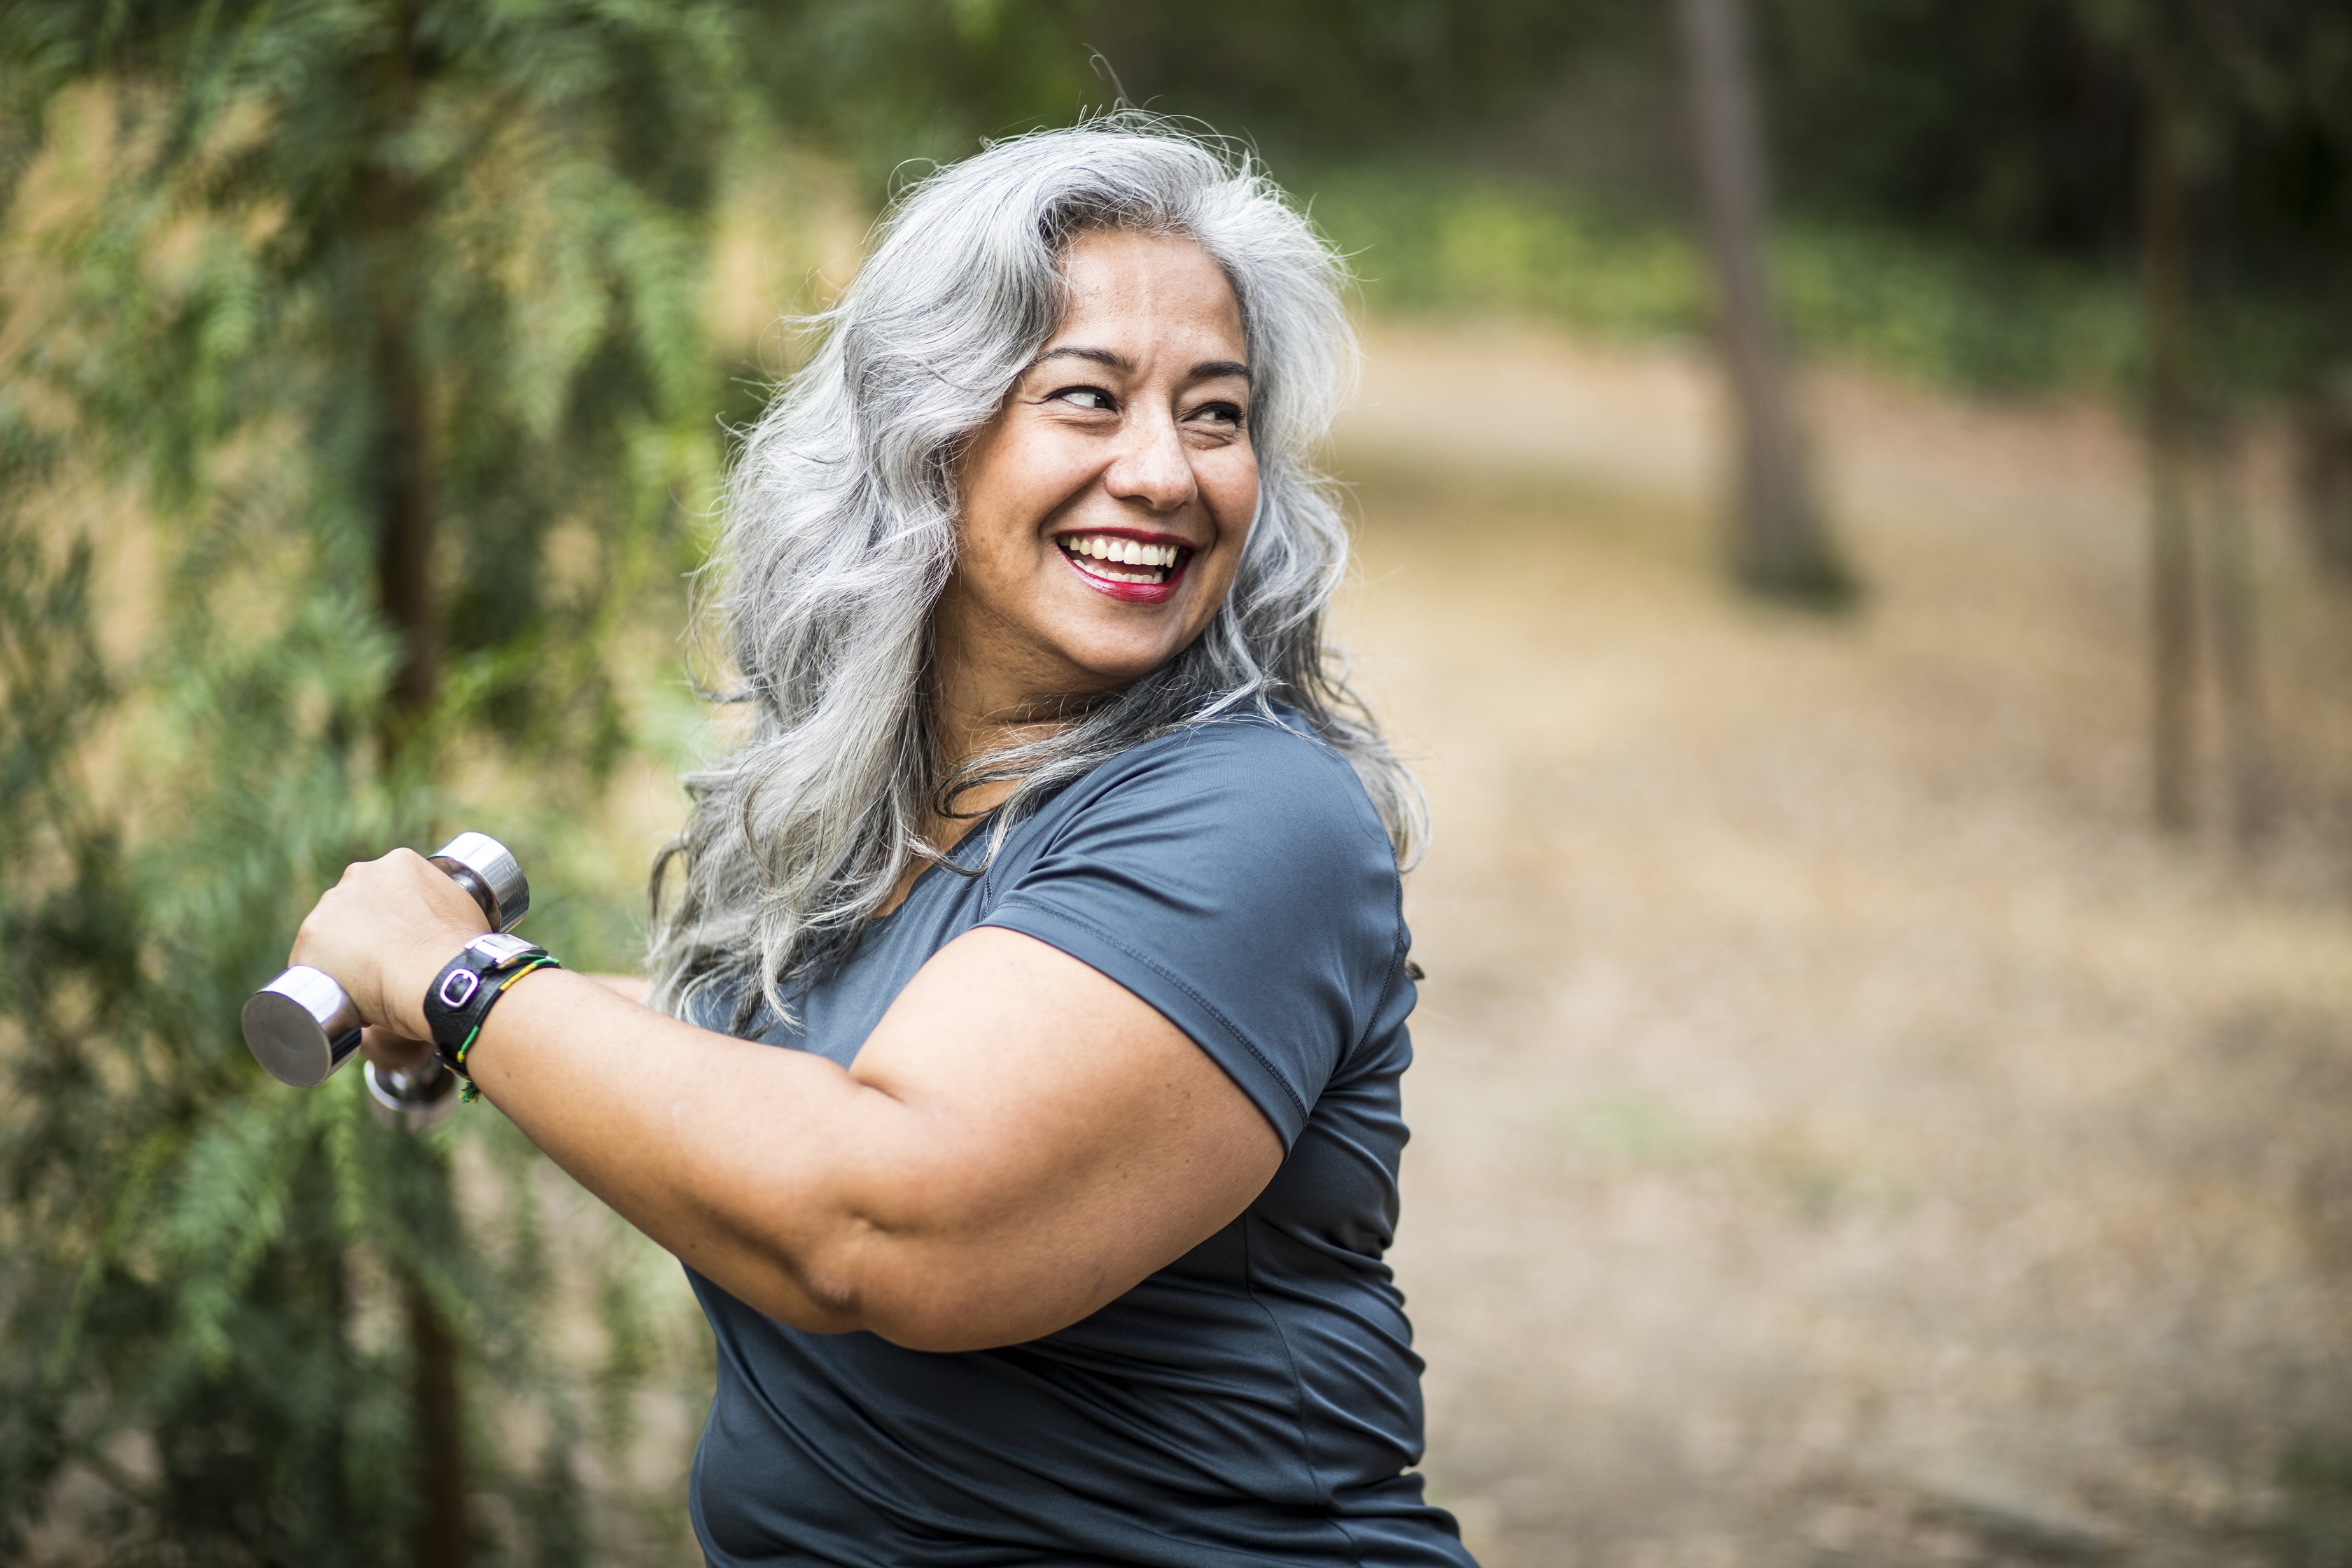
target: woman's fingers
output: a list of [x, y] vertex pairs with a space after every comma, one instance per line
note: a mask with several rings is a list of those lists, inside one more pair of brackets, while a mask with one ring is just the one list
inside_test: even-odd
[[425, 1033], [422, 1007], [425, 994], [441, 965], [488, 926], [479, 908], [452, 879], [415, 852], [402, 848], [378, 860], [350, 866], [338, 884], [320, 900], [298, 932], [291, 961], [322, 970], [340, 983], [370, 1024], [392, 1026], [412, 1038]]

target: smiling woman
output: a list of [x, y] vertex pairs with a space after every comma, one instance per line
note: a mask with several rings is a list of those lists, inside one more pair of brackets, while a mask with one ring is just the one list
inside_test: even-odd
[[713, 1563], [1467, 1563], [1452, 1521], [1421, 1495], [1419, 1365], [1389, 1270], [1412, 984], [1398, 881], [1412, 828], [1412, 786], [1328, 667], [1320, 618], [1345, 560], [1345, 531], [1305, 452], [1328, 422], [1350, 349], [1328, 251], [1248, 166], [1143, 116], [1005, 142], [910, 191], [802, 372], [747, 442], [729, 495], [728, 604], [751, 738], [693, 781], [680, 895], [656, 929], [651, 989], [512, 964], [463, 1019], [426, 1005], [482, 922], [456, 886], [412, 853], [353, 868], [305, 923], [294, 956], [339, 978], [368, 1020], [371, 1057], [405, 1066], [432, 1042], [551, 1158], [686, 1263], [718, 1340], [719, 1385], [695, 1467], [694, 1518]]

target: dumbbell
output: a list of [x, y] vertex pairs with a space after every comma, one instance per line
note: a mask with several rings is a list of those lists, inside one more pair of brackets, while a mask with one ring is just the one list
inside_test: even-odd
[[[294, 1088], [312, 1088], [323, 1082], [358, 1050], [363, 1026], [351, 999], [331, 977], [309, 966], [296, 964], [249, 998], [240, 1015], [244, 1037], [257, 1061], [276, 1079]], [[429, 859], [475, 899], [494, 931], [509, 931], [529, 910], [528, 882], [517, 860], [497, 839], [469, 831], [454, 837]], [[455, 1077], [436, 1059], [412, 1072], [378, 1073], [372, 1063], [365, 1068], [373, 1110], [385, 1122], [416, 1131], [438, 1122], [455, 1102]]]

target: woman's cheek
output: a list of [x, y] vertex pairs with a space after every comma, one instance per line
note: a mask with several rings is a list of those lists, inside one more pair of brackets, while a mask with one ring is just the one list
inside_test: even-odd
[[1232, 534], [1238, 548], [1254, 521], [1259, 499], [1259, 475], [1254, 455], [1244, 448], [1231, 468], [1215, 476], [1214, 498], [1211, 510], [1217, 521], [1221, 534]]

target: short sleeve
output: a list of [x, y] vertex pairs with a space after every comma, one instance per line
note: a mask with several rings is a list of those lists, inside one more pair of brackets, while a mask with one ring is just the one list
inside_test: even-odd
[[1021, 931], [1071, 954], [1145, 1000], [1196, 1042], [1257, 1105], [1288, 1148], [1302, 1131], [1316, 1100], [1370, 1026], [1403, 963], [1398, 873], [1387, 838], [1352, 769], [1331, 749], [1267, 721], [1205, 725], [1143, 746], [1074, 785], [1061, 803], [1067, 814], [1033, 859], [1019, 867], [980, 923]]

